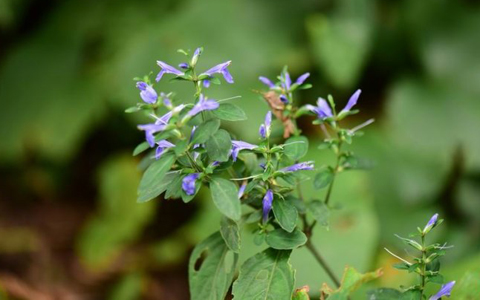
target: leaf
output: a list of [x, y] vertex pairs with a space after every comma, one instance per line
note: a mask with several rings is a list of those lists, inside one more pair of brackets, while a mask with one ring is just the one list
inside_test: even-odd
[[[190, 257], [189, 264], [189, 279], [190, 295], [192, 300], [215, 300], [224, 299], [228, 291], [234, 276], [238, 259], [238, 254], [233, 253], [233, 259], [229, 260], [229, 254], [232, 254], [222, 238], [220, 233], [216, 232], [203, 241], [195, 247]], [[199, 267], [196, 267], [197, 261], [202, 258], [202, 254], [206, 255]]]
[[250, 258], [241, 266], [239, 276], [233, 285], [233, 290], [234, 300], [256, 300], [264, 299], [287, 300], [291, 300], [295, 281], [295, 272], [292, 268], [289, 262], [291, 251], [276, 250], [270, 248]]
[[[373, 30], [373, 17], [374, 6], [373, 1], [367, 0], [351, 1], [347, 0], [335, 1], [336, 6], [336, 11], [330, 16], [320, 15], [321, 14], [313, 15], [307, 20], [307, 30], [309, 34], [314, 51], [313, 52], [317, 65], [322, 69], [331, 83], [340, 88], [351, 88], [357, 81], [365, 64], [367, 56], [370, 51], [372, 43], [371, 42]], [[355, 51], [349, 50], [355, 47]]]
[[399, 291], [395, 289], [387, 288], [381, 288], [367, 292], [367, 299], [370, 300], [396, 300], [401, 299], [402, 295], [403, 294]]
[[149, 144], [145, 141], [136, 146], [136, 148], [134, 150], [132, 155], [135, 156], [141, 153], [150, 148]]
[[166, 189], [166, 192], [164, 196], [165, 199], [176, 198], [182, 197], [181, 196], [182, 192], [182, 180], [184, 176], [181, 172], [179, 172], [175, 174], [175, 175], [171, 180]]
[[292, 202], [285, 199], [278, 198], [276, 197], [273, 202], [272, 208], [275, 218], [282, 228], [288, 232], [292, 232], [295, 228], [298, 216], [297, 210]]
[[310, 300], [310, 298], [308, 294], [309, 290], [309, 286], [305, 286], [303, 287], [295, 290], [295, 291], [292, 297], [292, 300]]
[[267, 244], [274, 249], [283, 250], [293, 249], [305, 244], [307, 242], [307, 238], [305, 234], [301, 231], [297, 229], [291, 232], [288, 232], [282, 229], [278, 228], [268, 233], [266, 239]]
[[197, 127], [193, 135], [191, 143], [194, 144], [202, 144], [206, 142], [210, 137], [211, 135], [215, 134], [220, 126], [220, 120], [216, 119], [212, 119], [208, 121], [204, 123], [203, 123]]
[[381, 269], [363, 274], [360, 273], [353, 268], [347, 266], [344, 271], [344, 272], [339, 289], [333, 290], [325, 282], [320, 290], [327, 295], [329, 300], [347, 300], [350, 294], [357, 289], [362, 285], [367, 282], [375, 279], [381, 276], [383, 273]]
[[159, 184], [170, 169], [175, 160], [175, 155], [172, 153], [165, 153], [160, 159], [153, 162], [148, 168], [145, 172], [141, 180], [138, 190], [138, 195], [137, 202], [145, 202], [154, 198], [164, 191], [162, 185]]
[[229, 103], [221, 103], [217, 109], [212, 111], [213, 115], [214, 115], [220, 119], [228, 121], [239, 121], [246, 120], [247, 116], [245, 112], [239, 107], [233, 104]]
[[307, 138], [303, 136], [296, 136], [290, 138], [286, 140], [284, 147], [284, 152], [287, 156], [296, 161], [303, 157], [307, 154], [308, 148], [309, 143]]
[[323, 202], [318, 200], [312, 200], [308, 205], [308, 209], [312, 214], [315, 219], [322, 226], [323, 226], [327, 227], [329, 224], [330, 210], [327, 205]]
[[238, 191], [236, 185], [232, 182], [228, 180], [222, 178], [214, 177], [210, 183], [210, 188], [213, 201], [216, 206], [220, 211], [223, 214], [229, 218], [238, 221], [241, 216], [241, 206], [240, 201], [238, 197]]
[[327, 187], [333, 180], [333, 174], [331, 169], [329, 168], [325, 168], [318, 173], [317, 173], [314, 179], [314, 187], [317, 189], [321, 189]]
[[239, 225], [234, 221], [226, 217], [223, 217], [221, 221], [221, 227], [220, 232], [228, 248], [234, 252], [238, 253], [240, 249], [241, 242], [240, 238], [240, 234]]
[[222, 129], [219, 129], [216, 134], [211, 136], [211, 138], [206, 141], [205, 146], [208, 155], [211, 160], [216, 161], [223, 162], [229, 160], [230, 152], [232, 145], [230, 136], [228, 132]]

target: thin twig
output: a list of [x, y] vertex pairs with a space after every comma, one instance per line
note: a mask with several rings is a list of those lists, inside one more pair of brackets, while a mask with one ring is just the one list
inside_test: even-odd
[[309, 239], [306, 244], [307, 249], [309, 249], [309, 250], [325, 271], [332, 281], [333, 281], [337, 288], [340, 287], [340, 282], [332, 270], [328, 265], [324, 258], [322, 257], [318, 251], [311, 242]]

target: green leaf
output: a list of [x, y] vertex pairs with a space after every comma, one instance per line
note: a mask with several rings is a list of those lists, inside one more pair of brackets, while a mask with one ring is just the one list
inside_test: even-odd
[[215, 134], [220, 126], [220, 120], [216, 119], [212, 119], [198, 126], [195, 131], [191, 142], [193, 144], [202, 144], [206, 142], [210, 137], [211, 135]]
[[166, 192], [164, 196], [165, 199], [176, 198], [177, 198], [181, 197], [182, 193], [182, 180], [184, 176], [184, 175], [180, 172], [175, 174], [175, 175], [171, 180], [166, 189]]
[[382, 275], [381, 268], [373, 272], [370, 272], [363, 274], [351, 267], [346, 266], [341, 282], [340, 288], [334, 290], [325, 283], [323, 285], [321, 291], [327, 295], [328, 295], [328, 300], [347, 300], [350, 294], [356, 290], [362, 285], [367, 282], [376, 279]]
[[307, 154], [308, 148], [309, 143], [307, 138], [303, 136], [296, 136], [290, 138], [286, 140], [284, 147], [284, 153], [289, 157], [294, 160], [298, 160], [303, 157]]
[[[335, 1], [336, 6], [334, 13], [328, 16], [319, 14], [310, 16], [307, 20], [307, 30], [310, 36], [313, 48], [313, 53], [317, 64], [327, 76], [331, 83], [340, 88], [351, 88], [357, 81], [364, 65], [372, 44], [371, 40], [373, 35], [374, 5], [373, 1], [367, 0], [351, 1], [347, 0]], [[353, 48], [357, 51], [349, 51]]]
[[223, 217], [221, 223], [221, 227], [220, 232], [228, 248], [234, 252], [238, 253], [240, 250], [240, 245], [241, 245], [239, 225], [234, 221], [226, 217]]
[[292, 297], [292, 300], [310, 300], [310, 298], [308, 294], [309, 290], [309, 288], [308, 286], [304, 286], [304, 287], [295, 290], [295, 291]]
[[308, 209], [312, 214], [315, 219], [322, 226], [323, 226], [327, 227], [329, 224], [330, 210], [327, 205], [323, 202], [318, 200], [312, 200], [308, 205]]
[[141, 180], [138, 190], [138, 195], [137, 202], [144, 202], [152, 199], [158, 196], [163, 191], [162, 185], [159, 184], [163, 179], [167, 172], [169, 171], [175, 160], [175, 155], [172, 153], [165, 153], [160, 159], [153, 162], [148, 168], [145, 172]]
[[333, 178], [333, 174], [331, 169], [329, 168], [325, 168], [318, 173], [317, 173], [314, 179], [314, 187], [317, 189], [321, 189], [326, 187], [332, 182]]
[[403, 294], [399, 291], [395, 289], [387, 288], [381, 288], [367, 292], [367, 299], [370, 300], [396, 300], [401, 299], [402, 295]]
[[268, 233], [266, 239], [267, 244], [271, 247], [275, 249], [282, 250], [286, 250], [293, 249], [305, 244], [307, 242], [307, 238], [305, 234], [301, 231], [297, 229], [291, 232], [288, 232], [280, 228]]
[[297, 210], [292, 202], [285, 199], [283, 199], [276, 197], [275, 198], [272, 205], [273, 212], [277, 221], [283, 229], [289, 232], [293, 231], [296, 225], [298, 214]]
[[216, 206], [220, 211], [223, 214], [229, 218], [238, 221], [241, 216], [241, 205], [240, 201], [238, 197], [238, 191], [236, 185], [232, 182], [228, 180], [221, 178], [213, 178], [210, 184], [210, 188], [213, 201]]
[[291, 300], [292, 294], [294, 289], [295, 277], [295, 272], [289, 263], [289, 259], [291, 251], [276, 250], [270, 248], [248, 259], [241, 267], [238, 279], [234, 282], [233, 289], [234, 300], [256, 300], [264, 299], [287, 300]]
[[404, 292], [399, 300], [416, 300], [421, 299], [421, 292], [418, 290], [409, 290]]
[[[216, 232], [195, 247], [190, 257], [189, 264], [189, 277], [190, 295], [192, 300], [215, 300], [224, 299], [232, 282], [238, 260], [238, 255], [229, 251], [229, 249], [222, 238], [220, 233]], [[202, 260], [200, 266], [196, 266], [198, 259]], [[207, 255], [202, 258], [202, 254]], [[233, 253], [233, 257], [229, 256]]]
[[229, 159], [231, 147], [232, 147], [231, 138], [228, 132], [220, 128], [215, 135], [213, 135], [206, 141], [205, 146], [208, 155], [211, 160], [216, 161], [223, 162]]
[[126, 109], [125, 108], [125, 113], [132, 113], [140, 111], [142, 109], [138, 106], [132, 106], [134, 107], [130, 107]]
[[220, 119], [228, 121], [239, 121], [246, 120], [247, 116], [245, 112], [239, 107], [233, 104], [229, 103], [221, 103], [217, 109], [212, 111], [213, 115], [214, 115]]
[[135, 156], [141, 153], [150, 148], [149, 144], [145, 141], [136, 146], [136, 148], [134, 150], [132, 155]]

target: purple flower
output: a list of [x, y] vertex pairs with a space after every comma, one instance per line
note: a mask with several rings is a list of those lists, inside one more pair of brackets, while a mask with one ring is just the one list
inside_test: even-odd
[[443, 285], [442, 286], [440, 290], [434, 295], [429, 298], [429, 300], [436, 300], [440, 299], [445, 296], [450, 297], [451, 290], [452, 290], [455, 284], [455, 281], [451, 281]]
[[263, 199], [263, 223], [266, 223], [267, 219], [268, 221], [268, 216], [270, 211], [272, 208], [273, 194], [272, 190], [268, 189]]
[[182, 179], [182, 188], [187, 195], [194, 195], [196, 190], [195, 183], [198, 177], [199, 177], [199, 173], [193, 173], [186, 176]]
[[196, 48], [196, 51], [195, 49], [194, 54], [191, 60], [191, 65], [194, 66], [195, 66], [202, 51], [202, 48]]
[[298, 85], [302, 85], [306, 79], [310, 76], [310, 73], [306, 72], [308, 73], [305, 73], [299, 77], [297, 79], [295, 83]]
[[271, 111], [268, 111], [265, 117], [265, 119], [264, 124], [261, 125], [259, 129], [259, 133], [262, 138], [265, 139], [270, 135], [270, 129], [271, 125], [272, 115]]
[[306, 105], [306, 108], [315, 113], [319, 119], [324, 119], [330, 117], [334, 116], [333, 115], [332, 111], [326, 100], [320, 97], [319, 97], [317, 101], [317, 106], [310, 105]]
[[361, 93], [361, 91], [359, 88], [350, 98], [347, 103], [347, 104], [340, 113], [345, 112], [351, 111], [349, 110], [356, 104]]
[[163, 104], [167, 107], [171, 107], [172, 106], [172, 102], [171, 101], [168, 97], [168, 95], [162, 92], [161, 94], [160, 92], [160, 96], [161, 96], [163, 100]]
[[181, 63], [177, 66], [179, 66], [179, 68], [184, 69], [188, 69], [189, 67], [188, 63]]
[[275, 86], [275, 84], [269, 79], [265, 77], [261, 76], [260, 75], [259, 79], [262, 83], [266, 85], [270, 88], [274, 88]]
[[252, 150], [256, 148], [257, 148], [257, 146], [252, 144], [247, 143], [247, 142], [232, 140], [232, 148], [231, 152], [232, 158], [234, 162], [237, 160], [238, 155], [240, 151], [245, 149]]
[[285, 95], [281, 94], [279, 97], [282, 102], [286, 104], [289, 102], [287, 97]]
[[211, 83], [209, 78], [208, 78], [206, 79], [205, 79], [202, 81], [203, 85], [205, 88], [209, 88], [210, 84]]
[[282, 169], [279, 171], [286, 172], [293, 172], [301, 170], [313, 170], [314, 168], [314, 162], [312, 161], [307, 161], [309, 162], [304, 162], [295, 164], [291, 166]]
[[208, 100], [201, 94], [199, 98], [199, 100], [194, 106], [194, 107], [186, 114], [191, 117], [196, 115], [197, 114], [202, 111], [209, 110], [214, 110], [218, 108], [219, 106], [218, 102], [212, 99], [208, 99]]
[[144, 124], [142, 125], [138, 125], [138, 129], [145, 131], [147, 143], [151, 146], [149, 147], [154, 147], [155, 143], [155, 139], [154, 134], [156, 133], [164, 130], [166, 126], [165, 124]]
[[174, 74], [178, 76], [183, 75], [184, 75], [184, 73], [173, 67], [161, 61], [157, 61], [157, 65], [161, 68], [161, 70], [158, 74], [156, 78], [156, 81], [159, 82], [165, 73], [166, 74]]
[[291, 87], [291, 80], [290, 75], [286, 70], [283, 74], [282, 87], [285, 89], [283, 90], [289, 91]]
[[157, 161], [159, 159], [166, 149], [170, 148], [175, 147], [175, 145], [166, 140], [162, 140], [156, 143], [158, 147], [157, 147], [156, 151], [155, 158]]
[[424, 233], [433, 228], [437, 224], [438, 218], [438, 213], [437, 213], [433, 215], [424, 228], [423, 233], [424, 231]]
[[142, 81], [140, 81], [136, 83], [136, 87], [140, 90], [140, 95], [143, 101], [147, 103], [151, 104], [155, 103], [158, 97], [157, 93], [153, 88], [152, 86]]
[[227, 62], [220, 64], [217, 65], [199, 75], [206, 75], [210, 77], [211, 76], [216, 73], [222, 74], [227, 82], [230, 83], [234, 83], [233, 78], [229, 72], [227, 68], [231, 63], [231, 61], [227, 61]]
[[239, 199], [243, 196], [245, 189], [247, 185], [247, 181], [244, 181], [240, 187], [238, 193], [238, 197]]

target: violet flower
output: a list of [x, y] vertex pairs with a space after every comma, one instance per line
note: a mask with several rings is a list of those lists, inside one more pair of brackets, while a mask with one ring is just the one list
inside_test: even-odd
[[206, 71], [199, 75], [201, 76], [206, 75], [210, 77], [214, 75], [213, 74], [217, 73], [222, 74], [225, 80], [229, 83], [234, 83], [233, 78], [229, 72], [227, 68], [231, 63], [231, 61], [227, 61], [227, 62], [219, 64]]
[[166, 140], [162, 140], [156, 143], [157, 147], [155, 155], [155, 159], [158, 160], [165, 151], [166, 149], [171, 148], [176, 146], [170, 142]]
[[319, 119], [323, 119], [334, 116], [333, 115], [332, 111], [326, 100], [320, 97], [319, 97], [317, 101], [317, 106], [310, 105], [306, 105], [306, 108], [316, 114]]
[[433, 215], [424, 228], [423, 232], [425, 233], [431, 229], [436, 226], [438, 219], [438, 213], [437, 213]]
[[189, 67], [188, 63], [181, 63], [177, 66], [179, 66], [179, 68], [184, 69], [188, 69]]
[[286, 70], [283, 74], [282, 79], [283, 79], [281, 83], [282, 86], [285, 91], [289, 91], [291, 87], [291, 80], [290, 75]]
[[279, 97], [281, 101], [285, 104], [287, 104], [289, 101], [287, 97], [283, 94], [282, 93]]
[[157, 93], [153, 88], [152, 86], [142, 81], [140, 81], [136, 83], [136, 87], [140, 90], [140, 95], [143, 101], [149, 104], [151, 104], [155, 103], [158, 97]]
[[310, 76], [310, 73], [306, 72], [308, 73], [305, 73], [298, 77], [295, 83], [295, 84], [300, 85], [302, 85], [306, 79]]
[[437, 293], [429, 298], [429, 300], [436, 300], [440, 299], [445, 296], [450, 297], [451, 290], [452, 290], [455, 284], [455, 281], [451, 281], [443, 285]]
[[270, 136], [270, 130], [272, 118], [272, 114], [271, 111], [268, 111], [265, 117], [265, 120], [263, 125], [262, 123], [259, 129], [259, 133], [262, 138], [265, 139]]
[[174, 74], [178, 76], [184, 75], [184, 73], [177, 69], [161, 61], [157, 61], [157, 65], [161, 68], [161, 70], [158, 74], [156, 78], [156, 81], [159, 82], [165, 73], [166, 74]]
[[155, 139], [154, 134], [156, 133], [164, 130], [166, 126], [165, 124], [157, 124], [153, 123], [155, 124], [148, 124], [138, 125], [138, 129], [145, 131], [146, 136], [146, 140], [150, 146], [150, 147], [154, 147], [155, 143]]
[[206, 79], [205, 79], [202, 81], [203, 85], [205, 88], [209, 88], [210, 86], [210, 82], [211, 84], [210, 80], [212, 79], [208, 78]]
[[356, 104], [361, 93], [361, 91], [359, 88], [349, 99], [346, 106], [344, 107], [340, 113], [345, 113], [351, 110], [352, 107]]
[[247, 185], [247, 181], [244, 181], [240, 187], [238, 193], [238, 197], [239, 199], [243, 196], [245, 189]]
[[196, 51], [195, 49], [194, 54], [191, 60], [191, 65], [194, 66], [195, 66], [202, 51], [202, 48], [198, 47], [200, 48], [196, 48]]
[[190, 196], [195, 194], [196, 186], [195, 188], [195, 183], [200, 174], [198, 173], [193, 173], [186, 176], [182, 179], [182, 188], [185, 193]]
[[273, 194], [272, 190], [268, 189], [263, 199], [263, 223], [267, 223], [266, 222], [268, 219], [269, 212], [271, 211], [272, 207], [273, 198]]
[[266, 85], [270, 88], [275, 88], [275, 84], [269, 79], [266, 77], [260, 76], [259, 79], [262, 83]]
[[246, 142], [234, 140], [232, 140], [232, 148], [231, 152], [232, 158], [234, 162], [237, 160], [238, 155], [240, 151], [245, 149], [250, 150], [257, 148], [257, 145], [254, 145]]
[[314, 163], [313, 161], [310, 161], [306, 162], [298, 163], [288, 167], [280, 169], [281, 172], [293, 172], [303, 170], [313, 170], [314, 168]]
[[209, 99], [207, 100], [202, 93], [199, 97], [199, 100], [194, 106], [187, 114], [188, 116], [192, 117], [199, 113], [199, 112], [207, 110], [214, 110], [218, 108], [220, 104], [213, 99]]

